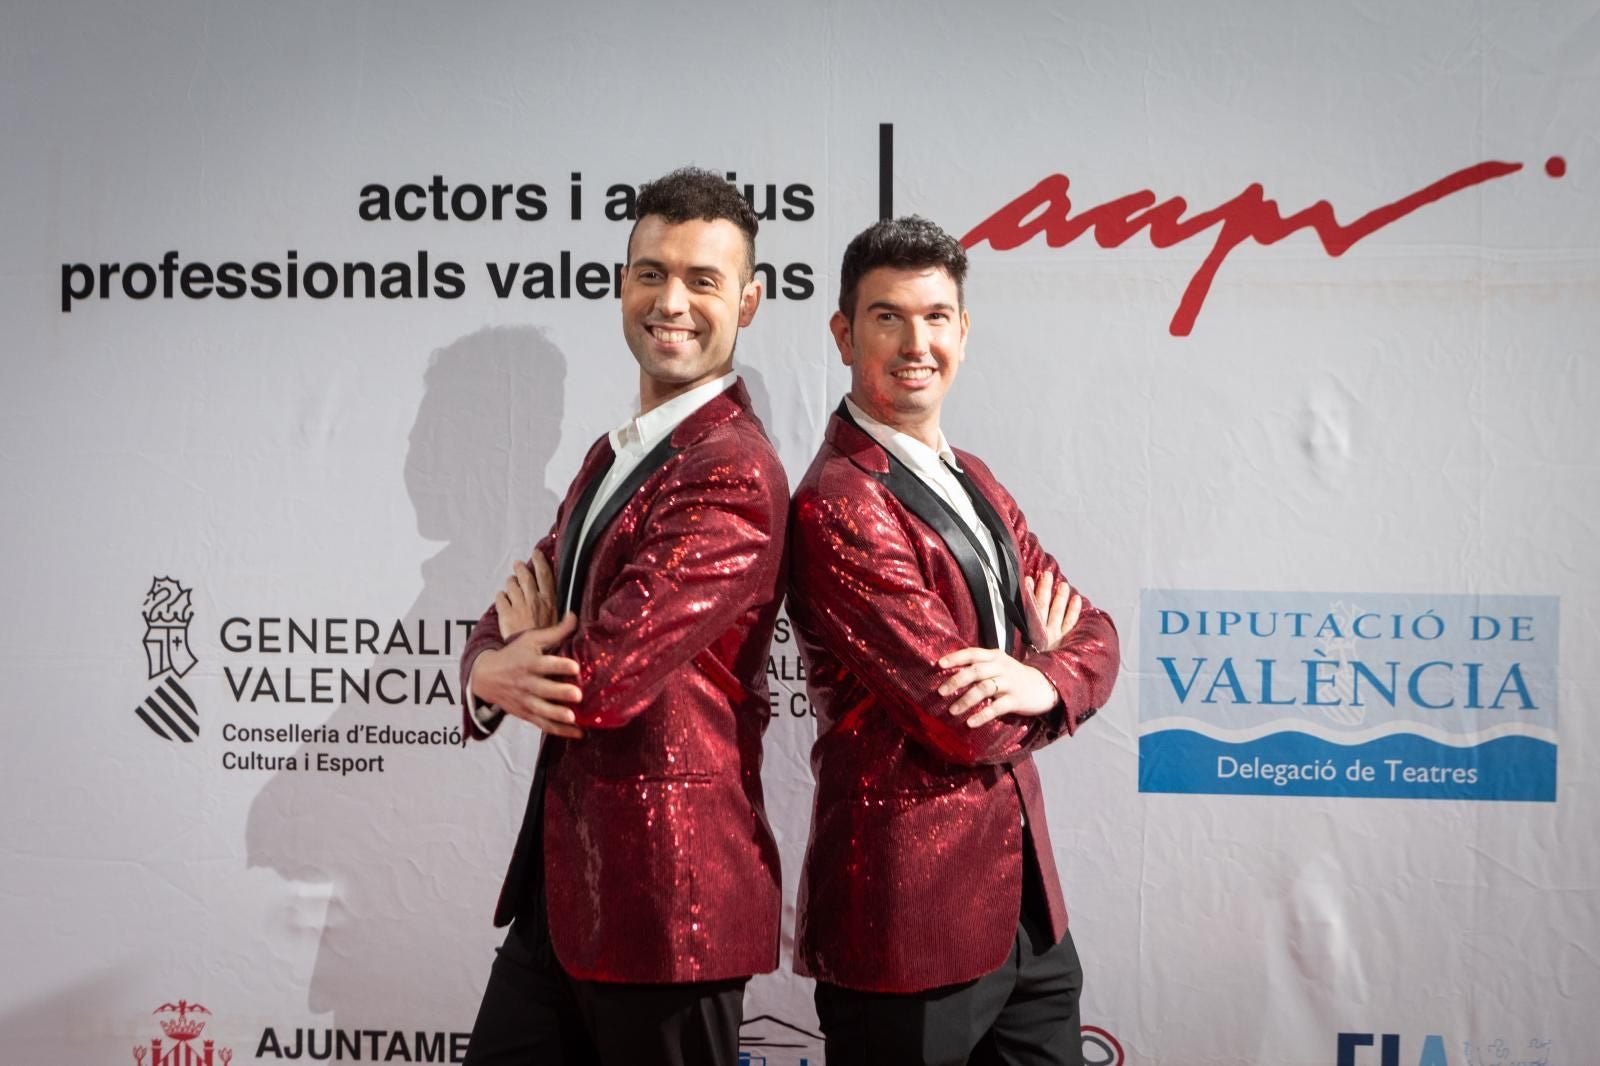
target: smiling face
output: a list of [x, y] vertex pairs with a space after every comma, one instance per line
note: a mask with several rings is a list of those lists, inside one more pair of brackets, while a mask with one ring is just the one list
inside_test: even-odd
[[641, 408], [646, 411], [677, 395], [729, 372], [738, 330], [752, 321], [761, 297], [760, 282], [744, 280], [747, 267], [747, 238], [737, 226], [725, 219], [670, 222], [657, 214], [640, 219], [633, 233], [621, 293], [624, 337], [640, 368]]
[[876, 267], [860, 278], [852, 320], [837, 311], [829, 323], [841, 357], [852, 373], [851, 399], [872, 418], [937, 448], [941, 404], [964, 358], [964, 345], [969, 323], [955, 280], [940, 266], [921, 268]]

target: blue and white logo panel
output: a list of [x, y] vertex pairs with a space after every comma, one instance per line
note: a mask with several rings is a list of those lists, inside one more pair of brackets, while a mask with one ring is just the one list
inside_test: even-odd
[[1159, 590], [1142, 591], [1140, 626], [1140, 791], [1184, 793], [1554, 801], [1557, 763], [1557, 665], [1559, 602], [1556, 597]]

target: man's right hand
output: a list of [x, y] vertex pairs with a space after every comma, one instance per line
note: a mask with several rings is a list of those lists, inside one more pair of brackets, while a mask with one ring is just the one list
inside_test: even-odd
[[545, 653], [572, 633], [576, 625], [576, 615], [569, 612], [558, 624], [524, 631], [516, 640], [498, 649], [483, 651], [473, 665], [470, 687], [475, 697], [496, 706], [508, 714], [529, 722], [545, 733], [570, 739], [580, 739], [584, 732], [574, 724], [575, 715], [568, 705], [582, 701], [582, 692], [576, 685], [560, 679], [575, 678], [579, 673], [579, 665], [575, 660]]

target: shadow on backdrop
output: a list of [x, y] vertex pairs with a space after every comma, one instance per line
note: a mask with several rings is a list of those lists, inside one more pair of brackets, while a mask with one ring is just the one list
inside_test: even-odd
[[[271, 868], [288, 882], [284, 915], [315, 913], [319, 896], [328, 900], [306, 1004], [313, 1013], [333, 1013], [335, 1027], [465, 1030], [471, 1025], [498, 935], [489, 927], [496, 894], [531, 775], [535, 739], [518, 735], [485, 747], [346, 745], [342, 738], [352, 724], [437, 729], [460, 725], [458, 703], [388, 704], [346, 701], [325, 723], [340, 731], [340, 745], [302, 747], [301, 759], [321, 751], [386, 756], [383, 773], [280, 772], [271, 778], [251, 805], [246, 842], [249, 866]], [[554, 519], [558, 499], [545, 488], [546, 469], [560, 441], [566, 359], [542, 332], [529, 326], [483, 329], [433, 353], [405, 459], [404, 476], [420, 535], [444, 545], [421, 565], [422, 587], [403, 619], [410, 631], [423, 619], [432, 634], [458, 619], [475, 620], [509, 573], [513, 557], [525, 558]], [[456, 626], [450, 655], [381, 654], [369, 664], [355, 660], [349, 668], [420, 670], [427, 680], [442, 668], [453, 690], [464, 630]], [[377, 619], [386, 635], [395, 619]]]

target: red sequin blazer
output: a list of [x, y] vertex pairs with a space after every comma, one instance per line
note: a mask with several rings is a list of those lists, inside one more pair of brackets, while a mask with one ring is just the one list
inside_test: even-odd
[[[1030, 834], [1040, 861], [1053, 936], [1059, 941], [1068, 923], [1037, 772], [1030, 752], [1075, 729], [1107, 700], [1119, 666], [1118, 638], [1109, 617], [1085, 601], [1080, 619], [1059, 650], [1038, 653], [1014, 635], [1009, 650], [1049, 678], [1061, 701], [1054, 713], [1033, 717], [1006, 716], [974, 730], [946, 713], [955, 697], [939, 697], [938, 658], [1005, 629], [992, 610], [975, 549], [920, 481], [840, 412], [830, 423], [822, 449], [798, 488], [791, 508], [789, 611], [805, 659], [820, 732], [811, 756], [817, 784], [810, 839], [799, 889], [796, 970], [853, 989], [906, 993], [973, 979], [999, 968], [1012, 945], [1020, 914], [1024, 831]], [[1012, 580], [1001, 585], [1015, 596], [1018, 576], [1061, 571], [1030, 532], [1014, 500], [976, 457], [957, 451], [985, 524], [990, 526]]]
[[[778, 851], [765, 814], [761, 780], [762, 736], [770, 717], [766, 680], [767, 655], [783, 590], [787, 479], [740, 382], [690, 415], [615, 495], [620, 509], [596, 516], [597, 534], [574, 585], [581, 590], [576, 633], [556, 652], [579, 661], [584, 700], [574, 711], [586, 737], [572, 741], [545, 736], [530, 800], [495, 915], [496, 925], [507, 925], [528, 902], [541, 857], [552, 944], [566, 972], [583, 979], [642, 983], [708, 981], [770, 971], [777, 965], [781, 896]], [[584, 490], [610, 466], [610, 442], [604, 437], [591, 449], [539, 549], [553, 560], [563, 559], [569, 519]], [[460, 664], [463, 688], [479, 653], [501, 645], [493, 607], [471, 633]], [[466, 731], [484, 736], [467, 713]]]

